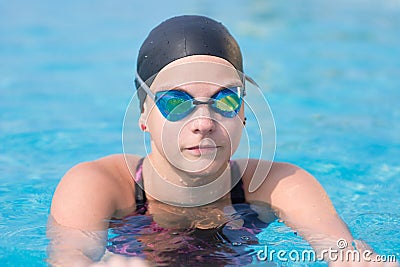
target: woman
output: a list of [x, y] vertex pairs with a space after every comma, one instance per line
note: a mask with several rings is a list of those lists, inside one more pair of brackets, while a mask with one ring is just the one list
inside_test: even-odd
[[[329, 248], [337, 248], [337, 240], [344, 240], [350, 245], [354, 240], [344, 222], [340, 219], [327, 195], [315, 178], [301, 168], [290, 164], [256, 159], [243, 159], [232, 161], [231, 157], [237, 148], [246, 122], [244, 104], [246, 78], [243, 74], [242, 56], [238, 44], [222, 24], [203, 16], [179, 16], [165, 21], [152, 30], [139, 51], [136, 80], [141, 112], [139, 123], [141, 130], [149, 133], [151, 140], [151, 152], [145, 157], [133, 155], [113, 155], [93, 161], [79, 164], [66, 173], [57, 188], [52, 201], [49, 234], [52, 241], [50, 247], [50, 263], [63, 265], [80, 264], [84, 266], [100, 259], [106, 247], [107, 230], [111, 223], [114, 231], [108, 242], [107, 251], [117, 254], [142, 256], [154, 264], [189, 265], [200, 265], [212, 262], [217, 265], [238, 265], [251, 263], [251, 254], [239, 244], [258, 244], [256, 234], [278, 217], [301, 235], [318, 251]], [[249, 190], [253, 181], [257, 181], [256, 190]]]

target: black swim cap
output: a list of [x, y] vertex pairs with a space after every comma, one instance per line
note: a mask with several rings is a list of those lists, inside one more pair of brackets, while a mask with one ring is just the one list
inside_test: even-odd
[[[147, 81], [151, 77], [160, 71], [163, 67], [180, 58], [193, 55], [207, 55], [216, 56], [224, 59], [231, 63], [237, 70], [243, 72], [242, 57], [240, 49], [236, 41], [226, 28], [220, 23], [205, 16], [187, 15], [170, 18], [163, 22], [153, 29], [143, 43], [139, 51], [137, 62], [137, 72], [143, 81]], [[138, 95], [140, 102], [140, 107], [142, 111], [146, 94], [143, 90], [139, 90]], [[136, 88], [140, 88], [140, 83], [135, 79]]]

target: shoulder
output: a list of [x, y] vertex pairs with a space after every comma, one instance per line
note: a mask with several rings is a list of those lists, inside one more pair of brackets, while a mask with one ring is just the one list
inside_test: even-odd
[[139, 158], [138, 156], [111, 155], [94, 161], [80, 163], [70, 169], [63, 177], [57, 187], [52, 200], [51, 213], [58, 223], [68, 226], [78, 226], [98, 220], [108, 219], [115, 214], [117, 210], [124, 208], [124, 205], [132, 205], [133, 198], [131, 197], [134, 189], [133, 182], [128, 166], [135, 166]]
[[59, 186], [67, 186], [71, 184], [78, 184], [84, 187], [87, 185], [92, 186], [96, 184], [96, 189], [103, 189], [99, 191], [103, 191], [109, 189], [131, 180], [131, 176], [130, 172], [134, 169], [140, 157], [133, 155], [124, 156], [122, 153], [101, 158], [93, 161], [80, 163], [71, 168], [63, 177], [60, 182]]
[[[252, 179], [257, 179], [262, 181], [262, 185], [279, 181], [285, 178], [290, 178], [297, 177], [297, 179], [307, 179], [312, 177], [310, 174], [300, 167], [290, 163], [282, 162], [273, 162], [264, 160], [250, 159], [240, 159], [235, 161], [237, 162], [243, 175], [244, 183], [250, 184]], [[257, 188], [261, 188], [258, 185]]]
[[[271, 204], [278, 202], [282, 199], [286, 200], [291, 197], [298, 194], [306, 194], [312, 192], [314, 193], [323, 191], [322, 187], [316, 179], [308, 172], [302, 168], [293, 164], [284, 162], [273, 162], [262, 160], [251, 159], [247, 160], [237, 160], [243, 172], [243, 182], [246, 190], [245, 191], [250, 199], [261, 199], [266, 200]], [[252, 188], [251, 183], [256, 183], [256, 190], [248, 190]]]

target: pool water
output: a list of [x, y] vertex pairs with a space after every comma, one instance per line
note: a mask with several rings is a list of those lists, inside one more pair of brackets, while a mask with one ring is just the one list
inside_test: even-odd
[[[292, 162], [306, 169], [316, 177], [327, 191], [340, 215], [348, 225], [355, 237], [366, 241], [379, 253], [400, 256], [400, 104], [400, 34], [400, 4], [398, 0], [376, 1], [371, 0], [335, 1], [302, 0], [289, 3], [281, 1], [230, 1], [228, 6], [224, 1], [144, 1], [71, 1], [60, 3], [44, 0], [32, 2], [18, 0], [0, 2], [0, 266], [45, 266], [47, 240], [45, 234], [52, 194], [59, 180], [68, 169], [79, 162], [92, 160], [109, 154], [122, 152], [121, 135], [125, 110], [134, 91], [132, 80], [138, 48], [150, 29], [166, 18], [181, 14], [204, 14], [223, 22], [238, 40], [244, 56], [245, 72], [254, 78], [262, 88], [274, 115], [277, 132], [276, 160]], [[258, 236], [272, 248], [284, 248], [307, 249], [308, 244], [277, 220]], [[138, 147], [137, 153], [144, 155], [144, 148]]]

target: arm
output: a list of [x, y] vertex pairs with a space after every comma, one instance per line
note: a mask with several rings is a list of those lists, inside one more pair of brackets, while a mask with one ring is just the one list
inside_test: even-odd
[[[328, 196], [320, 184], [307, 172], [291, 164], [274, 162], [263, 184], [254, 193], [247, 193], [246, 198], [250, 201], [260, 201], [268, 203], [277, 211], [277, 215], [290, 227], [297, 231], [315, 248], [319, 246], [322, 240], [331, 239], [331, 243], [335, 242], [340, 238], [346, 239], [350, 244], [353, 239], [347, 227], [337, 214]], [[250, 182], [249, 178], [253, 173], [258, 162], [251, 159], [245, 173], [245, 178], [244, 185], [247, 189]], [[318, 239], [317, 236], [324, 237]]]
[[[277, 212], [278, 216], [290, 227], [299, 233], [303, 238], [307, 240], [319, 256], [322, 251], [330, 248], [339, 250], [337, 240], [345, 240], [348, 244], [347, 249], [357, 249], [352, 246], [354, 240], [348, 228], [338, 215], [325, 191], [315, 178], [310, 174], [304, 170], [296, 166], [285, 163], [273, 163], [270, 171], [266, 179], [262, 185], [257, 191], [248, 194], [249, 201], [255, 200], [269, 203]], [[333, 266], [351, 266], [358, 263], [343, 262], [337, 261], [329, 264]], [[356, 241], [358, 250], [364, 250], [360, 241]], [[249, 162], [249, 166], [252, 170], [258, 162]], [[367, 266], [366, 262], [360, 263], [363, 266]], [[368, 263], [372, 266], [377, 266], [372, 263]], [[328, 259], [327, 254], [325, 254], [325, 259]]]
[[[346, 240], [348, 244], [352, 244], [353, 238], [346, 225], [340, 218], [326, 192], [315, 178], [307, 172], [293, 165], [284, 163], [278, 163], [273, 165], [272, 170], [273, 178], [271, 175], [272, 188], [268, 187], [271, 193], [270, 196], [271, 205], [277, 209], [279, 217], [290, 227], [297, 231], [309, 242], [311, 246], [318, 251], [331, 247], [336, 249], [337, 242], [340, 238]], [[267, 179], [271, 179], [269, 175]]]
[[116, 162], [125, 164], [122, 156], [112, 156], [97, 161], [84, 163], [79, 164], [66, 173], [60, 182], [54, 194], [52, 202], [47, 231], [50, 241], [48, 249], [50, 264], [60, 266], [87, 266], [92, 262], [100, 259], [104, 253], [106, 244], [108, 223], [109, 219], [116, 215], [121, 208], [125, 205], [130, 206], [134, 204], [134, 198], [129, 198], [132, 194], [133, 186], [127, 186], [128, 181], [130, 181], [129, 171], [123, 172], [117, 166]]

